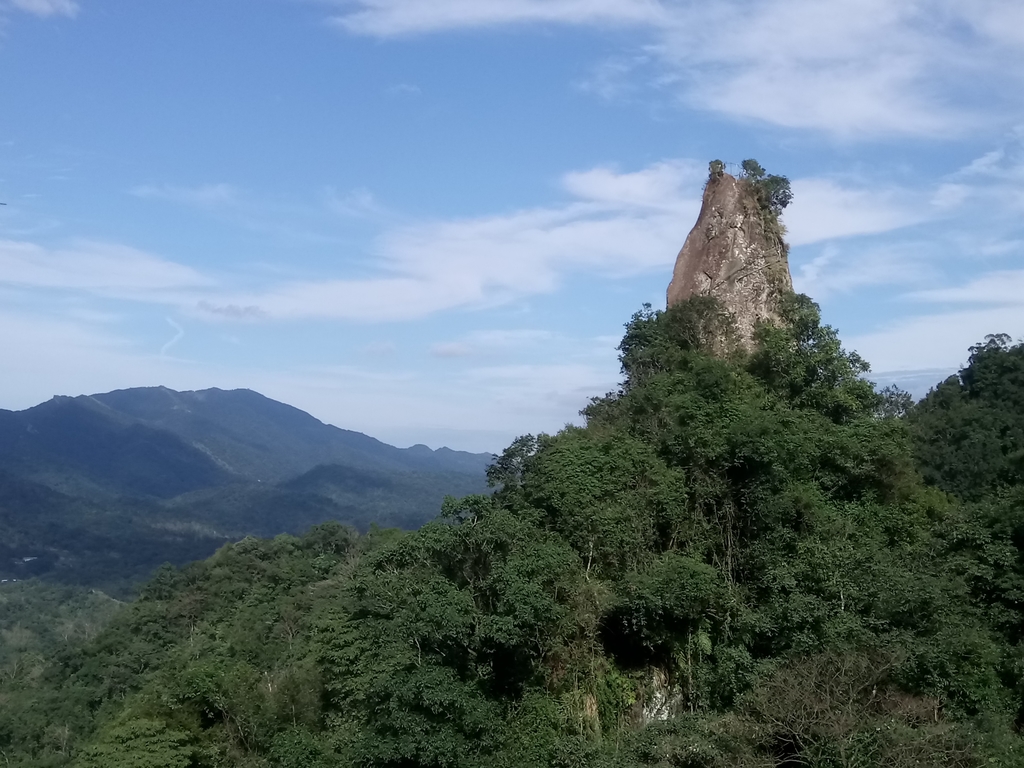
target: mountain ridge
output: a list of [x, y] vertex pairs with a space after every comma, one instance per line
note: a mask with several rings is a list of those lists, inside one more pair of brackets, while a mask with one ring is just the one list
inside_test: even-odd
[[124, 493], [165, 498], [241, 480], [276, 483], [302, 474], [324, 464], [338, 464], [371, 471], [459, 473], [481, 475], [493, 457], [443, 448], [434, 450], [419, 444], [403, 450], [364, 434], [330, 425], [297, 408], [246, 389], [222, 390], [217, 388], [180, 392], [164, 387], [146, 387], [71, 397], [61, 395], [22, 411], [0, 410], [0, 464], [57, 488], [95, 495]]
[[404, 450], [358, 432], [327, 425], [304, 411], [249, 390], [204, 390], [184, 392], [151, 386], [76, 397], [59, 396], [22, 411], [0, 411], [0, 576], [11, 578], [30, 573], [64, 581], [122, 588], [166, 560], [176, 563], [206, 557], [225, 542], [252, 535], [300, 534], [312, 526], [332, 519], [364, 531], [374, 524], [414, 529], [436, 516], [446, 495], [464, 495], [486, 491], [485, 469], [493, 456], [415, 445]]
[[[398, 448], [363, 433], [328, 424], [294, 406], [272, 399], [250, 389], [225, 390], [217, 388], [179, 392], [165, 387], [123, 389], [85, 397], [118, 413], [167, 430], [187, 440], [198, 442], [225, 461], [233, 472], [264, 481], [278, 480], [307, 471], [322, 463], [365, 463], [355, 452], [374, 456], [378, 465], [390, 465], [392, 469], [482, 472], [490, 461], [490, 454], [474, 454], [442, 447], [436, 450], [418, 444], [408, 448]], [[214, 446], [206, 444], [200, 428], [213, 425], [222, 432]], [[277, 451], [276, 465], [268, 466], [259, 456], [272, 451]], [[251, 428], [254, 417], [263, 420], [258, 430]], [[301, 434], [303, 445], [291, 436]], [[263, 476], [253, 476], [256, 471], [268, 472]], [[225, 452], [232, 457], [232, 461], [225, 460]], [[283, 451], [282, 440], [289, 447]]]

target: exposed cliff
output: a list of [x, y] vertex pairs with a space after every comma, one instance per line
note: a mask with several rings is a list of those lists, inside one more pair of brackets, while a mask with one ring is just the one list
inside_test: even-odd
[[[700, 214], [677, 258], [667, 294], [667, 305], [671, 307], [695, 295], [709, 295], [718, 299], [734, 318], [737, 341], [748, 349], [752, 344], [755, 325], [761, 321], [776, 321], [779, 297], [793, 290], [787, 255], [788, 248], [783, 239], [778, 214], [789, 201], [789, 181], [777, 176], [764, 177], [764, 171], [753, 161], [746, 161], [754, 170], [753, 174], [739, 178], [723, 172], [721, 163], [712, 163]], [[773, 197], [779, 189], [772, 182], [785, 185], [781, 202]]]

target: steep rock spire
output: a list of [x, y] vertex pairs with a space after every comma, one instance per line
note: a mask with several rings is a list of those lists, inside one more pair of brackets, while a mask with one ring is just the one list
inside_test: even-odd
[[700, 214], [677, 257], [667, 296], [667, 305], [671, 307], [695, 295], [709, 295], [718, 299], [733, 318], [738, 342], [748, 350], [752, 345], [755, 325], [763, 321], [778, 322], [777, 308], [780, 297], [792, 291], [792, 281], [788, 264], [788, 251], [776, 213], [766, 208], [760, 201], [755, 183], [746, 178], [737, 178], [723, 171], [721, 163], [711, 163], [711, 173], [705, 189]]

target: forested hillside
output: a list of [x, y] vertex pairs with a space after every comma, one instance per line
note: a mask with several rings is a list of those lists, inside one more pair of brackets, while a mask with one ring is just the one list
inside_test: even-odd
[[490, 461], [490, 454], [475, 454], [442, 448], [435, 451], [421, 445], [400, 449], [361, 433], [325, 424], [302, 410], [271, 399], [251, 390], [223, 390], [215, 388], [181, 393], [162, 386], [121, 390], [75, 399], [85, 406], [99, 406], [113, 415], [168, 432], [199, 448], [229, 473], [249, 479], [270, 482], [285, 480], [324, 464], [338, 464], [378, 472], [449, 472], [482, 473]]
[[248, 390], [179, 392], [159, 387], [121, 390], [92, 396], [60, 397], [21, 412], [0, 411], [0, 580], [40, 576], [67, 584], [101, 588], [122, 597], [163, 562], [182, 564], [211, 555], [223, 543], [252, 535], [298, 534], [318, 523], [336, 519], [364, 531], [373, 523], [412, 529], [433, 518], [445, 494], [470, 494], [486, 489], [484, 471], [492, 456], [418, 446], [400, 450], [363, 434], [333, 427], [298, 409]]
[[149, 500], [110, 500], [102, 502], [62, 493], [46, 486], [0, 470], [0, 580], [7, 581], [37, 576], [76, 585], [101, 588], [122, 597], [131, 593], [131, 585], [147, 578], [158, 565], [165, 562], [183, 563], [208, 556], [229, 539], [210, 526], [190, 519], [168, 515], [161, 505]]
[[958, 510], [946, 534], [952, 553], [974, 600], [984, 614], [986, 624], [1001, 635], [1003, 659], [1002, 680], [1014, 692], [1015, 728], [1024, 728], [1024, 342], [1012, 343], [1009, 337], [996, 334], [970, 349], [969, 364], [955, 376], [942, 382], [908, 413], [908, 425], [921, 472], [928, 483], [953, 494]]
[[782, 303], [782, 325], [760, 324], [752, 352], [710, 355], [731, 332], [728, 316], [713, 299], [699, 298], [633, 316], [621, 344], [622, 386], [587, 406], [585, 427], [515, 441], [488, 471], [494, 493], [446, 501], [440, 518], [413, 533], [374, 529], [362, 536], [333, 523], [303, 534], [229, 544], [207, 561], [163, 570], [96, 637], [48, 638], [51, 662], [26, 664], [8, 653], [0, 690], [0, 749], [9, 765], [101, 767], [472, 768], [507, 766], [582, 768], [813, 766], [817, 768], [1019, 766], [1024, 760], [1018, 728], [1024, 715], [1020, 452], [1024, 348], [997, 339], [972, 350], [971, 366], [909, 411], [899, 393], [877, 394], [863, 376], [867, 364], [843, 348], [810, 299], [796, 296]]

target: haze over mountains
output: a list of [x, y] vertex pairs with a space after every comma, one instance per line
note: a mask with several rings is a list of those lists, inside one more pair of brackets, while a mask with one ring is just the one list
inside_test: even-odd
[[6, 578], [46, 573], [60, 579], [112, 585], [138, 578], [165, 560], [179, 562], [207, 556], [224, 541], [249, 535], [269, 536], [298, 531], [332, 518], [365, 529], [372, 523], [413, 528], [434, 517], [445, 494], [462, 495], [485, 489], [484, 471], [492, 456], [418, 446], [400, 449], [363, 434], [326, 425], [305, 412], [248, 390], [179, 392], [157, 387], [129, 389], [89, 396], [58, 397], [22, 412], [0, 411], [0, 575]]

